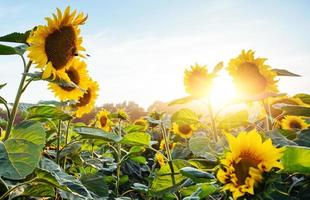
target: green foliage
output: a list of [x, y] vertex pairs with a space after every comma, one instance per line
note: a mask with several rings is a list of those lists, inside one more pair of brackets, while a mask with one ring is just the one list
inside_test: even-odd
[[292, 97], [295, 97], [301, 99], [304, 103], [309, 104], [310, 104], [310, 95], [309, 94], [299, 93], [301, 94], [297, 94]]
[[310, 148], [305, 147], [291, 146], [290, 147], [286, 147], [284, 154], [281, 159], [281, 164], [282, 162], [284, 169], [283, 168], [282, 172], [296, 173], [299, 173], [310, 174], [310, 159], [306, 159], [310, 157]]
[[67, 114], [60, 109], [55, 106], [51, 105], [40, 105], [36, 106], [33, 106], [27, 109], [27, 119], [38, 120], [47, 119], [60, 120], [64, 121], [72, 119], [72, 116], [68, 115], [70, 114]]
[[278, 74], [276, 75], [279, 76], [287, 76], [300, 77], [300, 75], [296, 74], [284, 69], [271, 69]]
[[27, 39], [29, 35], [31, 32], [31, 30], [29, 30], [24, 33], [20, 33], [16, 32], [5, 35], [0, 37], [0, 41], [2, 42], [6, 42], [21, 43], [27, 44]]
[[301, 116], [310, 117], [310, 109], [309, 107], [297, 106], [283, 106], [281, 109], [288, 115], [292, 115]]
[[206, 182], [211, 180], [209, 179], [215, 179], [215, 177], [211, 174], [200, 170], [192, 167], [184, 167], [186, 168], [182, 168], [180, 171], [183, 176], [190, 178], [195, 182], [197, 183], [201, 183]]
[[185, 167], [190, 167], [191, 165], [190, 163], [184, 160], [173, 160], [172, 162], [175, 175], [174, 175], [176, 183], [175, 187], [174, 185], [173, 187], [171, 176], [171, 172], [170, 168], [168, 164], [165, 165], [161, 168], [157, 172], [151, 186], [151, 192], [155, 194], [157, 196], [162, 196], [164, 193], [169, 192], [173, 192], [177, 191], [182, 183], [186, 178], [180, 174], [180, 170]]
[[194, 99], [195, 101], [195, 98], [191, 96], [187, 96], [187, 97], [180, 98], [172, 101], [167, 105], [171, 106], [180, 104], [184, 104], [192, 102]]
[[109, 141], [117, 142], [121, 141], [122, 138], [116, 134], [114, 133], [106, 132], [98, 128], [82, 127], [75, 127], [74, 130], [75, 131], [80, 135], [81, 135], [83, 139], [96, 139], [100, 140]]
[[148, 133], [142, 132], [133, 132], [125, 135], [124, 136], [121, 142], [122, 144], [133, 145], [138, 145], [136, 146], [143, 145], [148, 146], [150, 145], [151, 137]]
[[0, 168], [2, 169], [0, 172], [0, 176], [10, 179], [18, 180], [23, 179], [32, 172], [37, 166], [39, 162], [41, 155], [42, 149], [45, 143], [45, 133], [40, 123], [32, 121], [25, 121], [20, 124], [16, 126], [13, 130], [10, 138], [4, 142], [0, 142], [0, 157], [2, 161], [0, 163]]
[[174, 122], [177, 123], [183, 124], [181, 123], [188, 124], [197, 124], [199, 121], [199, 116], [193, 111], [189, 109], [181, 109], [173, 114], [171, 118], [171, 122], [174, 123]]
[[42, 158], [40, 165], [40, 168], [36, 169], [35, 174], [36, 172], [36, 179], [35, 177], [36, 182], [39, 182], [46, 183], [53, 186], [66, 191], [69, 191], [74, 195], [81, 198], [86, 199], [90, 199], [92, 198], [89, 192], [83, 184], [79, 180], [72, 176], [65, 173], [61, 167], [54, 162], [46, 158]]

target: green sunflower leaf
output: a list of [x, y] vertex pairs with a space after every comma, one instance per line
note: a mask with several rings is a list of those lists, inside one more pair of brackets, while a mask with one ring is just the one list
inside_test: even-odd
[[289, 76], [300, 77], [300, 75], [296, 74], [284, 69], [272, 69], [272, 71], [276, 72], [277, 76]]
[[29, 35], [31, 32], [31, 30], [29, 30], [24, 33], [22, 33], [14, 32], [0, 37], [0, 41], [4, 42], [8, 42], [21, 43], [27, 44], [27, 39]]
[[310, 174], [310, 159], [307, 158], [310, 158], [310, 148], [297, 146], [288, 146], [290, 147], [286, 147], [286, 148], [283, 155], [281, 159], [281, 163], [282, 163], [284, 168], [281, 172], [298, 173]]
[[68, 115], [70, 114], [67, 114], [60, 109], [52, 105], [36, 105], [38, 106], [33, 106], [27, 109], [27, 119], [48, 119], [56, 119], [64, 121], [72, 119], [72, 116]]
[[199, 116], [193, 111], [189, 109], [181, 109], [173, 114], [171, 118], [171, 122], [173, 123], [175, 122], [179, 124], [197, 124], [199, 121]]
[[32, 172], [37, 166], [39, 162], [45, 141], [45, 133], [40, 123], [32, 121], [25, 121], [13, 128], [10, 138], [4, 142], [0, 141], [0, 176], [10, 179], [17, 180], [23, 179]]
[[297, 106], [285, 106], [281, 107], [282, 111], [283, 109], [287, 115], [292, 115], [299, 116], [310, 117], [310, 109], [309, 107]]
[[168, 104], [168, 106], [172, 106], [180, 104], [184, 104], [192, 102], [194, 99], [195, 101], [195, 98], [191, 96], [187, 96], [187, 97], [180, 98], [172, 101]]
[[0, 55], [16, 55], [20, 53], [13, 47], [8, 46], [0, 44]]

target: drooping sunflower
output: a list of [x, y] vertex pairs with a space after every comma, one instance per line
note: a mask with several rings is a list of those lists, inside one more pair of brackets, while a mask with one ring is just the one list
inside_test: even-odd
[[111, 129], [111, 125], [112, 121], [109, 118], [109, 113], [110, 115], [109, 111], [108, 111], [104, 109], [105, 110], [102, 110], [97, 114], [96, 119], [97, 117], [97, 121], [96, 123], [97, 127], [98, 127], [105, 131], [110, 131]]
[[69, 77], [70, 81], [70, 82], [74, 83], [77, 87], [65, 86], [59, 84], [53, 83], [49, 83], [49, 89], [50, 89], [54, 92], [55, 96], [59, 97], [60, 100], [76, 100], [83, 95], [88, 86], [89, 78], [88, 73], [86, 67], [86, 63], [76, 58], [75, 58], [71, 64], [65, 71], [64, 73]]
[[221, 160], [222, 167], [217, 171], [217, 177], [220, 182], [224, 184], [223, 190], [228, 190], [232, 193], [235, 200], [240, 197], [246, 194], [246, 193], [254, 195], [254, 187], [263, 180], [263, 173], [268, 172], [273, 168], [283, 168], [279, 160], [281, 157], [284, 150], [283, 148], [276, 148], [272, 143], [270, 139], [263, 142], [261, 137], [255, 129], [247, 133], [245, 132], [238, 133], [240, 134], [236, 138], [230, 134], [226, 135], [229, 145], [230, 151], [226, 153], [225, 158]]
[[148, 123], [145, 119], [141, 118], [136, 120], [135, 119], [134, 125], [137, 125], [143, 127], [143, 129], [141, 130], [146, 131], [148, 127]]
[[183, 138], [190, 138], [195, 130], [196, 130], [195, 126], [191, 124], [175, 123], [173, 123], [172, 129], [174, 133], [182, 137]]
[[84, 24], [87, 18], [83, 13], [76, 14], [76, 10], [70, 13], [70, 7], [67, 7], [63, 14], [57, 7], [57, 14], [53, 14], [52, 18], [46, 17], [47, 25], [41, 25], [36, 28], [30, 35], [27, 41], [30, 46], [28, 49], [29, 51], [28, 57], [38, 66], [36, 67], [43, 69], [43, 73], [42, 78], [45, 79], [50, 77], [55, 78], [56, 75], [64, 79], [69, 79], [66, 76], [65, 71], [70, 65], [72, 61], [75, 56], [80, 55], [79, 52], [85, 50], [81, 45], [82, 41], [82, 37], [80, 36], [80, 32], [79, 25]]
[[97, 93], [99, 89], [98, 83], [90, 79], [88, 85], [87, 89], [86, 89], [84, 94], [78, 99], [78, 103], [73, 106], [76, 108], [76, 117], [81, 117], [85, 114], [90, 112], [93, 108], [97, 97]]
[[242, 50], [241, 54], [238, 57], [231, 59], [227, 68], [228, 72], [232, 76], [234, 84], [241, 96], [249, 98], [262, 95], [268, 93], [274, 93], [278, 92], [277, 86], [276, 73], [271, 70], [270, 66], [265, 64], [266, 58], [254, 58], [254, 51], [250, 50], [248, 51]]
[[215, 76], [213, 73], [208, 73], [208, 70], [206, 66], [201, 66], [197, 64], [196, 64], [189, 69], [186, 69], [184, 73], [184, 80], [183, 80], [186, 92], [191, 95], [198, 98], [201, 97], [207, 96], [211, 90], [212, 82]]
[[308, 123], [302, 118], [298, 116], [285, 116], [284, 119], [281, 120], [281, 125], [282, 129], [293, 131], [300, 130], [304, 130], [309, 128], [310, 126], [310, 124], [306, 124]]
[[155, 156], [155, 161], [158, 162], [159, 166], [161, 167], [165, 165], [165, 161], [164, 156], [160, 153], [156, 153]]
[[[159, 149], [161, 150], [165, 150], [165, 142], [163, 138], [160, 143]], [[170, 150], [171, 150], [175, 147], [176, 143], [171, 143], [168, 145]]]
[[118, 108], [116, 112], [117, 118], [118, 118], [122, 120], [128, 120], [129, 118], [129, 117], [126, 111], [124, 110], [126, 109], [120, 108], [119, 109]]

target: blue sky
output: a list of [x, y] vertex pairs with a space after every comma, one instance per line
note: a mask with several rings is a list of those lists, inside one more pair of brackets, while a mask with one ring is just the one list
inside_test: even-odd
[[[68, 5], [89, 15], [86, 25], [81, 27], [84, 38], [84, 45], [91, 57], [87, 59], [91, 76], [100, 83], [100, 95], [96, 104], [100, 105], [106, 102], [121, 102], [125, 100], [133, 100], [146, 107], [156, 100], [168, 101], [185, 95], [182, 81], [184, 69], [195, 63], [204, 64], [212, 68], [218, 61], [223, 61], [227, 64], [230, 58], [237, 56], [242, 49], [252, 49], [256, 51], [257, 56], [267, 57], [270, 65], [275, 68], [284, 68], [304, 76], [300, 78], [280, 78], [279, 85], [281, 92], [287, 92], [291, 94], [302, 92], [310, 92], [310, 20], [310, 1], [283, 1], [278, 0], [270, 1], [217, 1], [155, 0], [108, 1], [98, 0], [87, 1], [83, 0], [66, 1], [56, 0], [50, 1], [30, 0], [26, 1], [18, 0], [13, 0], [0, 3], [0, 18], [1, 24], [0, 35], [16, 31], [22, 32], [36, 25], [45, 23], [44, 17], [49, 16], [55, 11], [56, 7], [63, 9]], [[12, 102], [17, 88], [22, 69], [20, 60], [14, 56], [8, 57], [0, 56], [2, 70], [0, 83], [7, 82], [8, 86], [0, 91], [0, 95]], [[38, 82], [31, 85], [22, 98], [23, 102], [35, 102], [41, 99], [54, 99], [53, 94], [46, 89], [46, 83]], [[223, 84], [218, 90], [224, 90]], [[222, 91], [224, 99], [226, 91]], [[222, 77], [227, 77], [224, 71]]]

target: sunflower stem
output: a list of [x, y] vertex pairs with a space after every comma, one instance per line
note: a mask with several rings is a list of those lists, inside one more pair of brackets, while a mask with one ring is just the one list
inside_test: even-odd
[[23, 93], [24, 84], [26, 79], [26, 75], [29, 71], [30, 67], [32, 63], [32, 61], [29, 61], [27, 65], [23, 56], [20, 57], [22, 58], [24, 65], [24, 72], [20, 81], [19, 87], [16, 95], [12, 110], [10, 114], [10, 116], [6, 130], [6, 134], [4, 138], [4, 141], [8, 139], [10, 135], [15, 119], [18, 108], [22, 93]]
[[208, 109], [211, 122], [211, 124], [213, 135], [214, 141], [217, 142], [218, 140], [217, 136], [217, 132], [215, 122], [215, 120], [212, 108], [212, 104], [210, 98], [208, 98]]
[[[69, 127], [70, 129], [71, 120], [69, 120], [66, 128], [65, 139], [65, 145], [64, 143], [65, 147], [68, 143]], [[63, 165], [63, 169], [65, 169], [66, 165], [67, 158], [65, 155]]]
[[264, 98], [262, 101], [263, 105], [266, 115], [266, 131], [270, 131], [270, 127], [272, 126], [271, 118], [271, 114], [269, 113], [271, 113], [268, 101], [268, 97], [265, 101]]
[[162, 130], [163, 136], [165, 143], [165, 148], [167, 153], [168, 161], [169, 166], [171, 171], [171, 177], [173, 186], [177, 185], [176, 184], [174, 174], [174, 172], [175, 174], [173, 165], [172, 160], [172, 158], [169, 146], [169, 140], [168, 135], [166, 131], [166, 129], [161, 121], [160, 125]]
[[[117, 167], [116, 176], [117, 176], [115, 192], [116, 192], [116, 197], [119, 197], [119, 186], [120, 182], [121, 166], [121, 162], [122, 158], [121, 157], [121, 145], [119, 142], [117, 145]], [[122, 133], [121, 130], [121, 120], [119, 120], [118, 127], [118, 134], [121, 138]]]
[[56, 159], [56, 163], [59, 164], [60, 162], [60, 146], [61, 132], [61, 120], [59, 120], [57, 134], [57, 146]]

